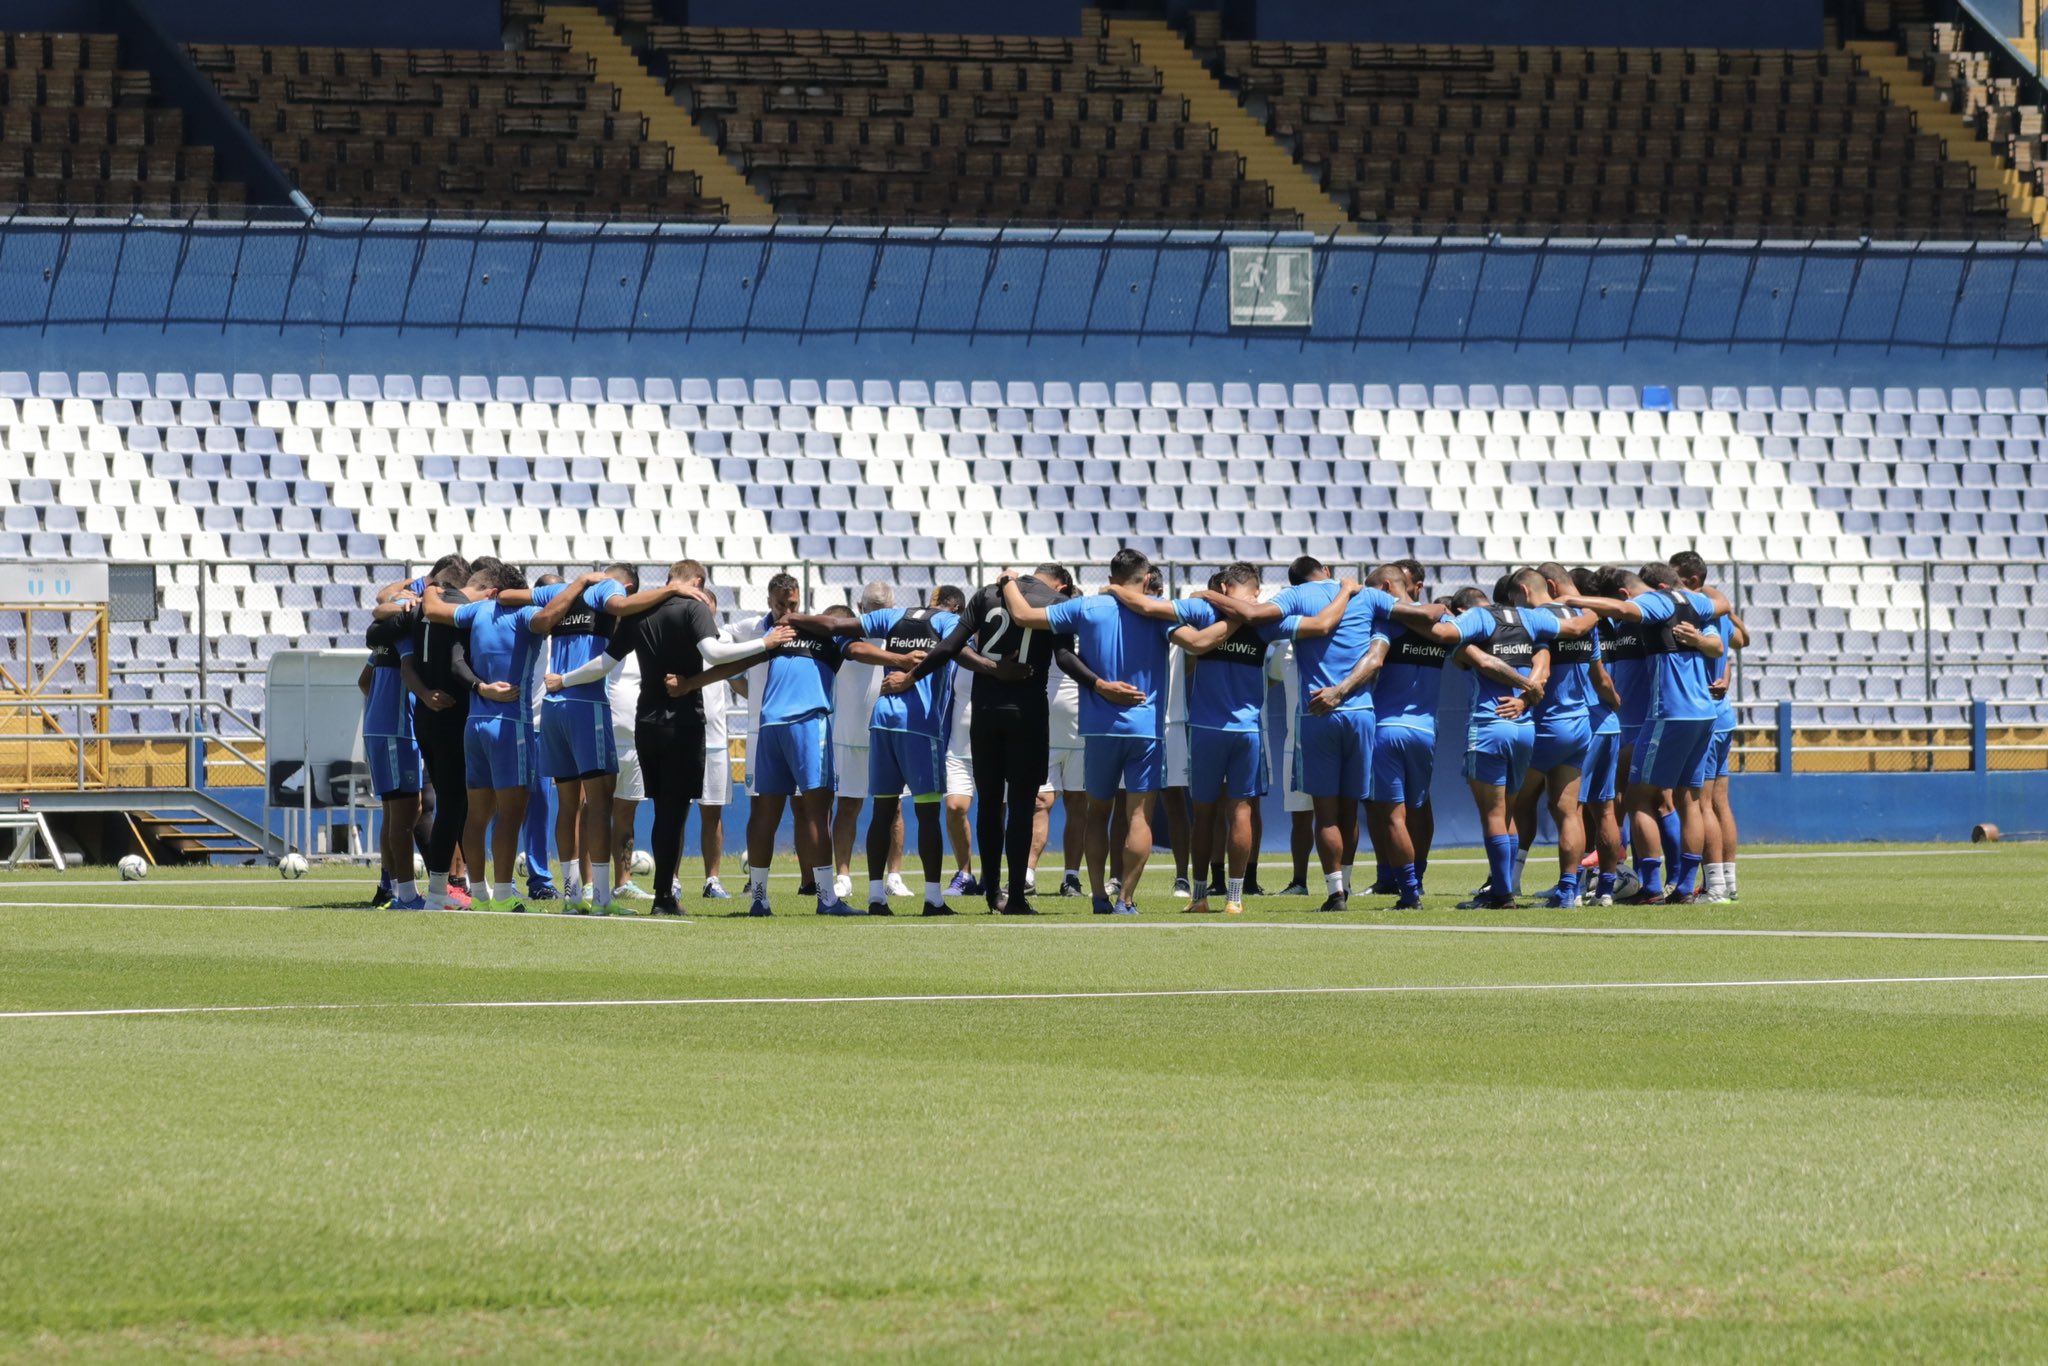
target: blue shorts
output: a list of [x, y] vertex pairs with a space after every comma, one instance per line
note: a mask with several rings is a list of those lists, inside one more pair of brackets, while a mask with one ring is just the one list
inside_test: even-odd
[[763, 724], [758, 729], [759, 754], [748, 756], [753, 794], [785, 796], [832, 788], [833, 784], [831, 752], [832, 731], [830, 714], [822, 714], [801, 720], [782, 724]]
[[536, 775], [532, 725], [525, 715], [479, 715], [472, 713], [467, 720], [464, 741], [466, 780], [469, 788], [475, 790], [527, 789]]
[[1699, 789], [1704, 785], [1715, 720], [1710, 717], [1693, 720], [1661, 719], [1646, 724], [1634, 754], [1631, 781], [1664, 789]]
[[1104, 801], [1114, 798], [1119, 788], [1131, 793], [1149, 793], [1162, 789], [1164, 773], [1164, 742], [1158, 738], [1135, 736], [1084, 735], [1084, 783], [1091, 800]]
[[1299, 717], [1299, 737], [1295, 748], [1296, 788], [1311, 797], [1363, 800], [1366, 796], [1375, 738], [1376, 714], [1368, 708]]
[[1539, 716], [1536, 725], [1530, 767], [1533, 771], [1546, 773], [1563, 765], [1584, 771], [1591, 743], [1590, 721], [1584, 717], [1548, 722]]
[[1534, 725], [1496, 722], [1469, 727], [1465, 770], [1468, 780], [1506, 788], [1511, 795], [1520, 789], [1530, 766], [1534, 745]]
[[914, 799], [942, 795], [946, 790], [946, 742], [939, 738], [901, 731], [875, 729], [870, 731], [868, 792], [877, 797], [894, 798], [907, 788]]
[[543, 703], [540, 727], [540, 770], [546, 777], [559, 781], [618, 772], [619, 760], [609, 709], [603, 704], [579, 700], [559, 701], [551, 699]]
[[420, 793], [423, 783], [423, 765], [420, 751], [415, 740], [408, 736], [384, 736], [366, 735], [364, 739], [365, 753], [373, 790], [381, 800]]
[[1372, 754], [1368, 799], [1374, 803], [1401, 804], [1419, 809], [1427, 804], [1433, 777], [1435, 750], [1435, 733], [1407, 726], [1388, 725], [1378, 729]]
[[1637, 749], [1643, 734], [1644, 727], [1640, 725], [1630, 726], [1624, 723], [1619, 733], [1617, 753], [1627, 752], [1631, 754]]
[[1207, 803], [1227, 799], [1253, 799], [1263, 796], [1266, 789], [1262, 736], [1256, 731], [1229, 731], [1190, 727], [1188, 732], [1190, 756], [1190, 800]]
[[1616, 796], [1621, 735], [1619, 731], [1593, 734], [1582, 772], [1581, 801], [1587, 803], [1612, 801]]
[[1710, 745], [1705, 774], [1707, 780], [1729, 777], [1731, 771], [1732, 729], [1714, 732]]

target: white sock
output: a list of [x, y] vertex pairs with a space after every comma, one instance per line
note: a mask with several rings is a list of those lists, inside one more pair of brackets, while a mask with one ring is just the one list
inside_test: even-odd
[[608, 862], [593, 862], [591, 866], [591, 884], [594, 902], [599, 905], [608, 905], [612, 899], [611, 866]]
[[1732, 895], [1737, 889], [1737, 864], [1733, 860], [1723, 864], [1723, 884], [1725, 892]]
[[1080, 876], [1080, 869], [1069, 868], [1063, 870], [1063, 875], [1062, 880], [1063, 886], [1067, 880], [1079, 880]]
[[835, 869], [830, 865], [813, 868], [813, 880], [818, 889], [818, 896], [828, 904], [836, 903], [838, 899], [835, 887]]
[[1036, 879], [1037, 871], [1035, 865], [1027, 867], [1024, 880], [1025, 890], [1036, 892]]
[[1511, 891], [1519, 893], [1523, 884], [1523, 870], [1528, 858], [1529, 852], [1527, 848], [1518, 846], [1514, 860], [1512, 876], [1514, 884]]
[[924, 883], [924, 901], [925, 905], [944, 906], [944, 883], [927, 879]]
[[748, 868], [748, 886], [751, 893], [759, 897], [765, 897], [767, 892], [768, 876], [767, 868]]
[[393, 893], [395, 898], [401, 900], [411, 900], [418, 896], [416, 881], [408, 880], [403, 882], [393, 883]]
[[580, 899], [583, 885], [579, 874], [570, 876], [564, 881], [563, 896], [565, 901], [573, 903]]
[[428, 881], [429, 894], [437, 897], [444, 896], [448, 888], [449, 874], [445, 873], [430, 873]]
[[1226, 878], [1226, 898], [1228, 903], [1240, 903], [1243, 899], [1245, 878]]
[[481, 878], [473, 880], [473, 900], [488, 902], [496, 900], [491, 881], [487, 879]]
[[868, 898], [870, 904], [885, 903], [889, 900], [886, 879], [870, 879], [868, 883]]
[[1711, 896], [1719, 894], [1721, 888], [1720, 865], [1716, 863], [1702, 864], [1702, 890], [1705, 895]]
[[1341, 870], [1324, 874], [1327, 894], [1340, 895], [1345, 895], [1344, 874]]
[[1356, 865], [1352, 864], [1342, 869], [1343, 881], [1343, 890], [1347, 897], [1356, 885], [1357, 880]]

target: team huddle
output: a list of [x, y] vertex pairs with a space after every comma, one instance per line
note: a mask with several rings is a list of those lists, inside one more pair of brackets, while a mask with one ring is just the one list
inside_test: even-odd
[[[1395, 561], [1354, 582], [1303, 556], [1269, 594], [1255, 565], [1232, 563], [1187, 597], [1165, 598], [1157, 567], [1128, 548], [1110, 560], [1106, 590], [1087, 593], [1053, 563], [899, 608], [888, 584], [868, 584], [858, 604], [805, 613], [794, 576], [770, 580], [767, 611], [721, 627], [703, 564], [680, 560], [662, 585], [644, 588], [629, 565], [533, 584], [498, 560], [445, 557], [426, 575], [379, 591], [365, 672], [365, 757], [384, 810], [385, 893], [398, 908], [523, 910], [515, 864], [546, 873], [547, 787], [568, 909], [606, 914], [626, 894], [635, 803], [650, 800], [653, 913], [681, 915], [678, 874], [689, 807], [699, 805], [708, 898], [726, 896], [717, 874], [731, 777], [726, 725], [733, 692], [748, 698], [747, 909], [768, 916], [775, 835], [789, 812], [803, 894], [821, 915], [888, 915], [902, 885], [903, 799], [913, 806], [925, 915], [953, 914], [947, 895], [982, 894], [992, 912], [1029, 916], [1053, 801], [1064, 802], [1068, 839], [1059, 896], [1090, 896], [1095, 913], [1134, 915], [1162, 808], [1187, 911], [1236, 913], [1256, 893], [1261, 798], [1278, 783], [1293, 824], [1294, 894], [1306, 894], [1311, 848], [1324, 876], [1323, 912], [1343, 912], [1356, 889], [1419, 908], [1436, 824], [1431, 801], [1446, 664], [1470, 676], [1463, 767], [1485, 837], [1489, 877], [1463, 908], [1513, 909], [1543, 810], [1555, 826], [1559, 879], [1539, 900], [1547, 906], [1734, 899], [1736, 830], [1726, 791], [1734, 719], [1727, 669], [1748, 635], [1693, 552], [1634, 571], [1539, 565], [1431, 601], [1422, 565]], [[850, 855], [865, 805], [868, 893], [855, 897]], [[422, 839], [428, 886], [415, 882], [413, 842], [427, 792], [435, 805]], [[1376, 865], [1370, 888], [1355, 884], [1362, 819]], [[942, 880], [949, 826], [962, 871]], [[1283, 718], [1265, 705], [1274, 681], [1286, 690]], [[969, 808], [980, 877], [967, 873]]]

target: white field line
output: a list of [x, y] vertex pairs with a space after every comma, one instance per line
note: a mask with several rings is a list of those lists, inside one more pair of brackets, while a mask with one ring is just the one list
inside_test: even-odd
[[[1740, 855], [1742, 861], [1765, 860], [1981, 856], [1983, 852], [1972, 845], [1945, 849], [1812, 851], [1808, 852], [1763, 852]], [[59, 875], [41, 875], [31, 878], [0, 877], [0, 888], [139, 886], [119, 879], [74, 879]], [[167, 879], [155, 885], [177, 888], [247, 886], [256, 875], [272, 871], [258, 866], [241, 878]], [[303, 881], [308, 884], [368, 884], [367, 870], [345, 874], [316, 870]], [[1432, 858], [1430, 866], [1486, 866], [1484, 857]], [[1277, 861], [1261, 861], [1260, 870], [1291, 871], [1291, 863]], [[805, 875], [794, 871], [769, 873], [771, 880], [801, 880]], [[1168, 858], [1167, 850], [1159, 850], [1156, 858]], [[1050, 875], [1051, 869], [1040, 869], [1042, 879]]]
[[1482, 984], [1400, 984], [1310, 987], [1276, 987], [793, 997], [725, 997], [507, 1001], [473, 1001], [174, 1006], [0, 1012], [0, 1020], [10, 1020], [411, 1009], [508, 1010], [922, 1004], [968, 1004], [1165, 999], [1574, 992], [1710, 990], [1942, 984], [1979, 984], [2048, 981], [2048, 973], [1832, 978], [1731, 979], [1690, 981], [1615, 981]]
[[[688, 919], [635, 914], [619, 916], [573, 916], [558, 912], [532, 911], [525, 912], [462, 910], [415, 912], [388, 912], [394, 915], [420, 915], [428, 918], [445, 915], [476, 916], [502, 916], [520, 920], [551, 921], [631, 921], [653, 924], [689, 924]], [[178, 906], [159, 903], [51, 901], [0, 901], [0, 909], [91, 909], [146, 910], [182, 909]], [[275, 912], [322, 912], [352, 914], [387, 914], [386, 908], [255, 905], [237, 903], [198, 909], [230, 911]]]
[[[1738, 927], [1637, 927], [1498, 925], [1453, 925], [1389, 922], [1349, 922], [1317, 923], [1203, 918], [1137, 919], [1124, 918], [1095, 921], [970, 920], [954, 922], [992, 930], [1093, 930], [1115, 932], [1145, 929], [1248, 931], [1252, 930], [1372, 932], [1617, 937], [1750, 938], [1883, 940], [2048, 943], [2048, 934], [1742, 928]], [[915, 920], [894, 922], [905, 927], [934, 923]]]

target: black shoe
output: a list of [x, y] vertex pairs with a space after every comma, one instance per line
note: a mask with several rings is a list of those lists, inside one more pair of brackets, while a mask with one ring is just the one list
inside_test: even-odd
[[676, 899], [663, 897], [656, 899], [652, 904], [650, 913], [655, 916], [672, 916], [679, 917], [685, 914]]
[[998, 910], [998, 914], [1018, 916], [1034, 916], [1040, 913], [1029, 901], [1025, 893], [1017, 892], [1007, 896]]
[[470, 883], [466, 877], [450, 876], [448, 886], [453, 889], [460, 890], [467, 894], [470, 890]]
[[1323, 913], [1336, 913], [1348, 911], [1348, 898], [1342, 893], [1331, 893], [1317, 910]]
[[388, 884], [380, 883], [375, 892], [370, 904], [372, 908], [381, 908], [391, 903], [394, 898], [392, 889]]
[[1630, 905], [1643, 905], [1666, 904], [1667, 893], [1663, 891], [1651, 892], [1647, 890], [1641, 890], [1633, 895], [1621, 900], [1619, 904]]
[[992, 890], [987, 893], [986, 901], [987, 909], [990, 914], [1003, 914], [1012, 894], [999, 890]]
[[1268, 895], [1256, 877], [1247, 875], [1243, 890], [1246, 897]]
[[866, 913], [871, 916], [894, 916], [893, 911], [886, 900], [868, 902]]
[[526, 899], [537, 902], [550, 902], [560, 899], [556, 887], [550, 882], [536, 882], [530, 880]]
[[921, 914], [926, 917], [951, 916], [958, 914], [951, 906], [927, 904], [923, 906]]
[[797, 893], [798, 897], [815, 897], [819, 894], [815, 881], [806, 881], [799, 885]]
[[1696, 903], [1697, 892], [1687, 891], [1681, 891], [1674, 888], [1663, 899], [1663, 904], [1674, 905], [1688, 905]]

